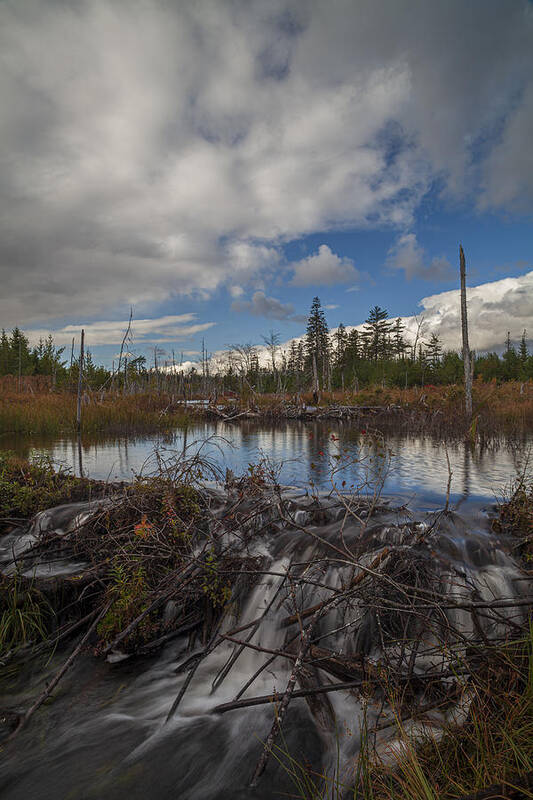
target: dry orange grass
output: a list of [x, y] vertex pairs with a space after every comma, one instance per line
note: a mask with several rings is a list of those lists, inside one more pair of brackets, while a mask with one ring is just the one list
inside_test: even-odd
[[[362, 389], [358, 392], [346, 391], [320, 392], [320, 406], [343, 405], [376, 408], [385, 410], [380, 417], [380, 424], [386, 420], [386, 410], [391, 406], [399, 407], [411, 421], [423, 428], [431, 422], [433, 427], [438, 423], [440, 432], [445, 432], [448, 425], [452, 429], [465, 428], [463, 385], [454, 385], [414, 387], [404, 389], [392, 387], [373, 386]], [[496, 435], [500, 433], [517, 433], [533, 430], [533, 382], [511, 382], [503, 383], [475, 381], [473, 388], [473, 413], [472, 434]], [[283, 410], [287, 403], [293, 401], [313, 406], [314, 402], [312, 392], [302, 392], [283, 395], [247, 395], [244, 405], [253, 404], [262, 412], [283, 416]], [[234, 404], [240, 402], [231, 397], [227, 404]], [[391, 421], [398, 420], [395, 412], [390, 415]]]
[[[98, 392], [87, 392], [83, 394], [82, 413], [82, 432], [107, 432], [112, 433], [169, 428], [179, 425], [184, 419], [183, 412], [171, 402], [171, 398], [164, 394], [150, 393], [132, 395], [108, 394], [102, 398]], [[0, 433], [43, 434], [73, 433], [76, 429], [76, 410], [77, 400], [75, 395], [67, 392], [49, 392], [29, 394], [5, 391], [0, 393]]]
[[[461, 385], [429, 386], [404, 389], [373, 386], [357, 392], [321, 392], [320, 406], [342, 405], [378, 408], [383, 410], [379, 417], [379, 424], [386, 424], [388, 419], [395, 424], [400, 420], [423, 430], [438, 427], [438, 435], [464, 431], [465, 421], [463, 413], [464, 391]], [[167, 428], [179, 425], [189, 417], [203, 413], [200, 408], [185, 408], [170, 395], [153, 391], [130, 395], [112, 393], [86, 392], [83, 399], [82, 428], [84, 432], [123, 432]], [[26, 392], [7, 389], [0, 381], [0, 433], [33, 433], [50, 434], [75, 431], [76, 398], [73, 393], [47, 390]], [[533, 430], [533, 382], [484, 383], [477, 380], [474, 385], [474, 412], [471, 435], [517, 434]], [[261, 395], [249, 393], [242, 397], [235, 396], [218, 398], [220, 403], [248, 408], [254, 407], [267, 416], [283, 418], [286, 405], [297, 399], [294, 393], [282, 395]], [[299, 393], [300, 402], [313, 406], [312, 392]], [[389, 406], [401, 409], [388, 412]]]

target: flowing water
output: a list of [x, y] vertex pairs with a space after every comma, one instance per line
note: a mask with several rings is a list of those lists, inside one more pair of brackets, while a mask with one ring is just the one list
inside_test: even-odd
[[[371, 561], [384, 545], [409, 545], [415, 532], [427, 530], [439, 519], [432, 536], [430, 557], [437, 570], [442, 590], [452, 598], [470, 597], [473, 591], [486, 602], [528, 593], [506, 544], [491, 535], [487, 511], [497, 490], [510, 479], [526, 457], [528, 443], [474, 453], [462, 443], [447, 445], [452, 472], [452, 500], [460, 509], [447, 517], [435, 516], [435, 507], [442, 506], [448, 478], [446, 451], [442, 444], [415, 437], [389, 437], [384, 448], [348, 426], [292, 423], [278, 427], [213, 425], [193, 426], [166, 439], [143, 438], [83, 443], [82, 470], [93, 477], [128, 479], [132, 473], [155, 466], [158, 459], [150, 454], [156, 444], [161, 461], [208, 436], [224, 437], [210, 443], [210, 455], [237, 474], [264, 455], [281, 463], [280, 482], [300, 487], [287, 493], [295, 522], [320, 535], [320, 543], [295, 526], [274, 531], [251, 540], [250, 551], [263, 559], [263, 568], [272, 574], [242, 594], [233, 614], [224, 621], [225, 631], [265, 615], [253, 642], [266, 649], [284, 648], [288, 631], [279, 622], [287, 612], [276, 603], [283, 574], [290, 562], [305, 562], [326, 552], [328, 542], [337, 542], [343, 511], [341, 499], [331, 494], [330, 468], [337, 469], [335, 480], [341, 489], [378, 482], [394, 500], [377, 514], [367, 532], [361, 560]], [[187, 674], [175, 669], [185, 656], [186, 636], [169, 643], [157, 656], [111, 663], [84, 655], [62, 681], [51, 702], [38, 712], [10, 750], [1, 757], [0, 795], [7, 800], [58, 798], [143, 798], [198, 800], [224, 800], [232, 798], [276, 798], [294, 789], [285, 771], [272, 758], [257, 788], [248, 788], [249, 779], [274, 719], [270, 704], [214, 714], [214, 706], [233, 700], [268, 657], [265, 653], [246, 648], [220, 685], [218, 679], [235, 646], [229, 642], [217, 648], [201, 662], [175, 716], [165, 725], [166, 716]], [[326, 768], [334, 766], [339, 749], [341, 769], [347, 771], [359, 749], [361, 708], [358, 696], [338, 691], [314, 706], [303, 698], [292, 700], [280, 746], [297, 758]], [[371, 659], [381, 657], [380, 639], [370, 616], [354, 606], [352, 620], [331, 610], [316, 633], [344, 629], [323, 639], [322, 646], [347, 653], [363, 652]], [[0, 708], [24, 709], [42, 688], [44, 676], [52, 676], [65, 656], [57, 653], [49, 662], [35, 663], [19, 675], [8, 673], [2, 678]], [[45, 517], [20, 534], [19, 549], [29, 547], [37, 534], [36, 524], [67, 533], [89, 508], [75, 504]], [[290, 672], [290, 663], [277, 657], [243, 694], [244, 698], [284, 691]], [[80, 458], [76, 441], [8, 443], [13, 450], [34, 447], [78, 471]], [[421, 673], [443, 663], [444, 654], [426, 643], [415, 663]], [[321, 575], [322, 584], [336, 587], [347, 578], [347, 567], [331, 566]], [[474, 622], [467, 611], [448, 611], [467, 637], [474, 631]], [[360, 525], [350, 522], [343, 531], [347, 545], [361, 548]], [[303, 607], [329, 596], [325, 590], [307, 585]], [[320, 515], [316, 516], [309, 496], [310, 482], [320, 489]], [[226, 500], [221, 490], [210, 488], [212, 506], [223, 510]], [[483, 622], [486, 635], [497, 635], [501, 622], [488, 616]], [[0, 548], [0, 561], [8, 562], [18, 534]], [[373, 725], [379, 709], [369, 705], [366, 723]], [[397, 509], [398, 499], [411, 502], [411, 510]], [[327, 683], [331, 676], [322, 674], [318, 683]], [[520, 615], [520, 611], [507, 609], [500, 613]]]

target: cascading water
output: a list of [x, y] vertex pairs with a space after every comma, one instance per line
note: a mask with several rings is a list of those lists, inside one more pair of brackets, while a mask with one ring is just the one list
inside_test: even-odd
[[[225, 798], [270, 798], [292, 789], [289, 777], [277, 762], [282, 750], [331, 774], [339, 760], [341, 780], [348, 782], [359, 747], [364, 704], [365, 726], [374, 728], [383, 706], [354, 692], [340, 691], [293, 698], [276, 749], [256, 789], [248, 784], [275, 716], [272, 703], [218, 713], [217, 708], [231, 701], [284, 692], [295, 661], [270, 652], [290, 652], [298, 636], [300, 621], [290, 622], [295, 607], [303, 609], [329, 602], [313, 631], [313, 646], [338, 657], [363, 657], [371, 667], [385, 658], [420, 676], [455, 665], [468, 640], [481, 630], [484, 637], [504, 637], [521, 616], [521, 609], [503, 605], [492, 613], [489, 605], [530, 592], [530, 586], [500, 541], [488, 531], [487, 516], [479, 510], [469, 515], [426, 513], [413, 514], [382, 504], [369, 521], [359, 509], [357, 517], [347, 514], [342, 499], [290, 491], [282, 496], [294, 524], [275, 524], [275, 497], [236, 531], [224, 534], [224, 547], [243, 548], [262, 565], [254, 582], [241, 581], [217, 634], [219, 644], [200, 660], [181, 702], [167, 723], [169, 709], [188, 677], [191, 656], [205, 648], [205, 642], [190, 653], [187, 634], [168, 643], [158, 655], [129, 660], [114, 652], [106, 663], [86, 653], [77, 662], [52, 700], [2, 756], [1, 795], [7, 800], [61, 798], [182, 798], [186, 800], [221, 800]], [[376, 615], [364, 594], [354, 593], [347, 605], [329, 601], [342, 587], [348, 587], [382, 555], [381, 568], [399, 562], [406, 553], [417, 553], [419, 569], [433, 575], [443, 598], [441, 614], [460, 636], [451, 635], [445, 650], [429, 628], [418, 635], [409, 634], [401, 645], [390, 638], [396, 618]], [[16, 531], [1, 541], [0, 559], [8, 572], [22, 558], [26, 575], [32, 573], [31, 550], [44, 527], [70, 537], [96, 507], [75, 504], [40, 515], [27, 530]], [[51, 660], [27, 665], [19, 675], [4, 676], [0, 706], [11, 712], [27, 707], [46, 674], [52, 675], [64, 656], [57, 653]], [[325, 686], [343, 679], [320, 667], [319, 656], [299, 676], [297, 689]], [[221, 516], [228, 500], [223, 492], [210, 493], [213, 520]], [[65, 572], [64, 562], [39, 566], [38, 577]], [[393, 728], [382, 727], [377, 748], [393, 747]], [[422, 722], [427, 728], [447, 714], [461, 713], [459, 704]], [[233, 637], [245, 645], [221, 637], [258, 619], [260, 623]], [[458, 606], [476, 601], [480, 606], [479, 615]], [[340, 544], [355, 556], [351, 561], [339, 555]], [[388, 592], [395, 579], [382, 584]], [[175, 671], [185, 661], [187, 669]]]

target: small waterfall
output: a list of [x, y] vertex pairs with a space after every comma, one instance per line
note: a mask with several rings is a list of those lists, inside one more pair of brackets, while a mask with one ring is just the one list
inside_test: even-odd
[[[330, 603], [313, 631], [313, 645], [341, 664], [360, 659], [370, 669], [386, 661], [418, 676], [456, 666], [473, 637], [502, 638], [509, 634], [508, 622], [521, 621], [522, 610], [504, 605], [493, 612], [489, 606], [532, 591], [500, 541], [489, 532], [486, 516], [467, 517], [454, 513], [421, 513], [415, 518], [404, 510], [383, 504], [371, 520], [347, 515], [343, 502], [324, 496], [312, 498], [294, 491], [283, 495], [295, 525], [281, 524], [272, 497], [257, 514], [236, 519], [236, 528], [221, 535], [218, 541], [225, 548], [243, 548], [262, 564], [253, 579], [239, 579], [219, 631], [220, 644], [201, 660], [173, 718], [165, 725], [168, 710], [187, 678], [187, 669], [176, 674], [177, 665], [199, 653], [204, 644], [189, 652], [187, 635], [171, 641], [158, 655], [136, 663], [134, 659], [112, 665], [88, 656], [72, 672], [63, 692], [23, 742], [24, 765], [11, 762], [3, 765], [2, 796], [9, 800], [67, 795], [68, 780], [79, 786], [79, 797], [179, 797], [185, 800], [221, 800], [228, 797], [266, 798], [290, 788], [290, 780], [272, 757], [264, 781], [253, 791], [246, 787], [275, 715], [272, 703], [216, 714], [216, 707], [233, 701], [284, 692], [295, 660], [274, 654], [279, 650], [294, 656], [300, 623], [290, 621], [295, 612]], [[330, 774], [349, 782], [359, 749], [362, 721], [371, 731], [382, 718], [383, 697], [375, 699], [346, 690], [294, 698], [278, 746], [298, 758], [308, 758]], [[104, 507], [102, 500], [92, 504], [74, 504], [37, 515], [31, 526], [2, 538], [0, 554], [7, 572], [34, 545], [44, 531], [71, 536], [84, 520]], [[422, 599], [430, 589], [425, 576], [440, 593], [441, 605], [425, 628], [411, 620], [403, 641], [394, 641], [399, 615], [395, 582], [412, 580]], [[317, 657], [299, 676], [298, 689], [320, 687], [343, 680]], [[213, 521], [222, 520], [228, 497], [212, 491]], [[393, 728], [383, 728], [376, 734], [378, 749], [395, 748]], [[349, 593], [347, 603], [329, 602], [341, 589]], [[419, 728], [437, 725], [444, 716], [432, 715]], [[447, 714], [466, 712], [464, 696]], [[476, 602], [484, 605], [479, 614], [459, 606]], [[379, 612], [380, 591], [390, 605]], [[27, 574], [38, 568], [29, 559], [25, 563]], [[50, 565], [48, 575], [58, 574], [61, 564]], [[450, 630], [445, 648], [442, 644], [447, 623]], [[230, 631], [257, 622], [234, 636]], [[25, 689], [19, 689], [18, 698], [23, 706]]]

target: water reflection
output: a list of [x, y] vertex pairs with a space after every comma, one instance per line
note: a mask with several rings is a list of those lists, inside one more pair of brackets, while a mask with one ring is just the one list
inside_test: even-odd
[[[134, 436], [109, 439], [65, 439], [47, 440], [32, 438], [2, 439], [2, 449], [12, 449], [25, 456], [33, 450], [47, 454], [76, 473], [107, 480], [130, 480], [133, 476], [154, 466], [152, 455], [155, 447], [163, 458], [182, 457], [186, 446], [192, 450], [209, 437], [218, 437], [208, 448], [208, 453], [221, 467], [239, 473], [264, 457], [281, 466], [280, 479], [283, 483], [298, 486], [314, 485], [322, 489], [331, 487], [331, 469], [334, 468], [337, 486], [359, 486], [371, 477], [384, 480], [385, 492], [441, 503], [445, 495], [448, 473], [445, 445], [430, 438], [397, 433], [387, 434], [384, 450], [364, 432], [350, 424], [315, 422], [308, 424], [293, 421], [273, 426], [248, 422], [238, 424], [201, 422], [165, 435]], [[518, 441], [474, 448], [463, 441], [448, 443], [447, 448], [453, 474], [451, 499], [454, 503], [472, 497], [492, 498], [520, 469], [533, 440], [530, 435]]]

